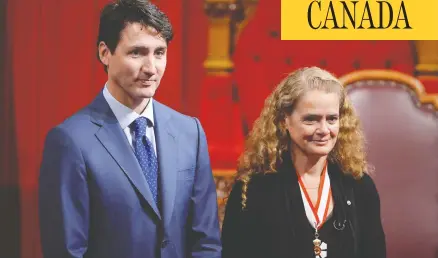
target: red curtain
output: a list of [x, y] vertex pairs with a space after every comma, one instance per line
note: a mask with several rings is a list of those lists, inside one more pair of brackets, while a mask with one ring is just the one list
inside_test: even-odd
[[37, 186], [39, 165], [45, 136], [48, 130], [91, 101], [102, 87], [105, 79], [102, 69], [95, 58], [95, 42], [98, 20], [98, 9], [105, 1], [94, 1], [87, 5], [80, 1], [43, 0], [39, 1], [30, 0], [8, 1], [8, 20], [11, 27], [8, 39], [11, 43], [12, 77], [13, 87], [13, 102], [18, 160], [20, 195], [21, 225], [21, 257], [41, 257], [40, 250], [37, 204]]
[[6, 36], [8, 29], [6, 23], [6, 1], [0, 1], [0, 121], [2, 121], [0, 128], [0, 222], [0, 248], [2, 257], [19, 257], [20, 250], [19, 243], [19, 229], [20, 221], [19, 217], [20, 213], [19, 204], [19, 191], [15, 141], [13, 109], [12, 95], [11, 72], [10, 46]]

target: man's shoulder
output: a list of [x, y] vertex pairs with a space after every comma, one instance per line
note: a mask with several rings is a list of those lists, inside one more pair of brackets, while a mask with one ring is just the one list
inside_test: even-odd
[[[154, 100], [154, 109], [158, 109], [159, 111], [157, 112], [163, 112], [169, 115], [170, 118], [169, 121], [172, 125], [178, 127], [178, 131], [185, 130], [191, 130], [196, 129], [197, 131], [197, 125], [199, 122], [197, 118], [184, 114], [166, 105]], [[160, 115], [162, 114], [157, 114]]]
[[90, 114], [90, 110], [87, 106], [78, 111], [61, 122], [52, 128], [51, 127], [51, 131], [61, 131], [66, 134], [73, 138], [84, 138], [88, 130], [95, 126], [91, 123]]
[[165, 112], [171, 115], [176, 118], [185, 119], [193, 119], [193, 117], [189, 116], [178, 111], [158, 101], [154, 99], [154, 109], [157, 109], [162, 112]]
[[184, 114], [158, 101], [154, 99], [154, 109], [161, 111], [161, 112], [165, 112], [171, 115], [176, 117], [180, 117], [184, 119], [185, 118], [190, 118], [190, 116]]

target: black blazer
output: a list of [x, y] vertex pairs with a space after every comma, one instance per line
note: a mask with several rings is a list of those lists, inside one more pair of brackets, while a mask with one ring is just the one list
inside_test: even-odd
[[[242, 182], [238, 182], [234, 185], [227, 202], [222, 232], [223, 252], [223, 258], [284, 258], [314, 258], [311, 239], [308, 220], [306, 216], [296, 173], [289, 157], [284, 161], [277, 173], [265, 174], [258, 174], [252, 177], [248, 186], [247, 197], [247, 207], [242, 212], [241, 197]], [[372, 179], [366, 173], [360, 180], [355, 180], [349, 175], [344, 174], [336, 164], [329, 164], [328, 170], [330, 178], [334, 205], [333, 215], [336, 223], [345, 221], [346, 229], [342, 231], [340, 242], [346, 244], [341, 248], [350, 250], [353, 255], [347, 258], [386, 258], [386, 248], [385, 237], [380, 218], [380, 201], [378, 193]], [[331, 257], [329, 248], [328, 258], [342, 258], [340, 257]]]

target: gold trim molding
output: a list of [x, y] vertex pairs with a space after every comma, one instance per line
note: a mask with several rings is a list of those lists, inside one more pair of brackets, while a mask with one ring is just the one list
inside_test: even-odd
[[228, 169], [213, 169], [213, 172], [214, 176], [229, 177], [234, 177], [236, 174], [236, 170]]
[[438, 94], [427, 94], [423, 85], [419, 80], [411, 76], [397, 71], [391, 70], [383, 70], [378, 69], [374, 70], [361, 70], [346, 74], [339, 79], [344, 85], [348, 85], [358, 81], [375, 80], [393, 81], [398, 82], [408, 87], [414, 91], [418, 98], [421, 104], [429, 104], [438, 110]]

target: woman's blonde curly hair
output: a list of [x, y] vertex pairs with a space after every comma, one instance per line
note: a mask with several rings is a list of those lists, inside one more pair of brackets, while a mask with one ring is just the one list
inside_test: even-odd
[[364, 139], [359, 120], [354, 111], [352, 106], [346, 97], [346, 93], [341, 82], [328, 72], [322, 69], [315, 67], [307, 67], [294, 71], [282, 80], [271, 94], [266, 100], [260, 116], [254, 123], [253, 128], [249, 134], [245, 146], [245, 150], [239, 159], [236, 180], [243, 182], [242, 191], [242, 207], [246, 207], [248, 184], [252, 175], [259, 174], [276, 173], [278, 167], [282, 162], [281, 158], [284, 152], [288, 150], [291, 140], [285, 125], [285, 118], [293, 112], [294, 106], [298, 99], [310, 90], [323, 90], [327, 92], [334, 92], [338, 94], [340, 98], [340, 127], [337, 141], [333, 149], [328, 156], [329, 161], [339, 164], [344, 173], [350, 173], [356, 178], [361, 178], [367, 166], [365, 158], [364, 143]]

